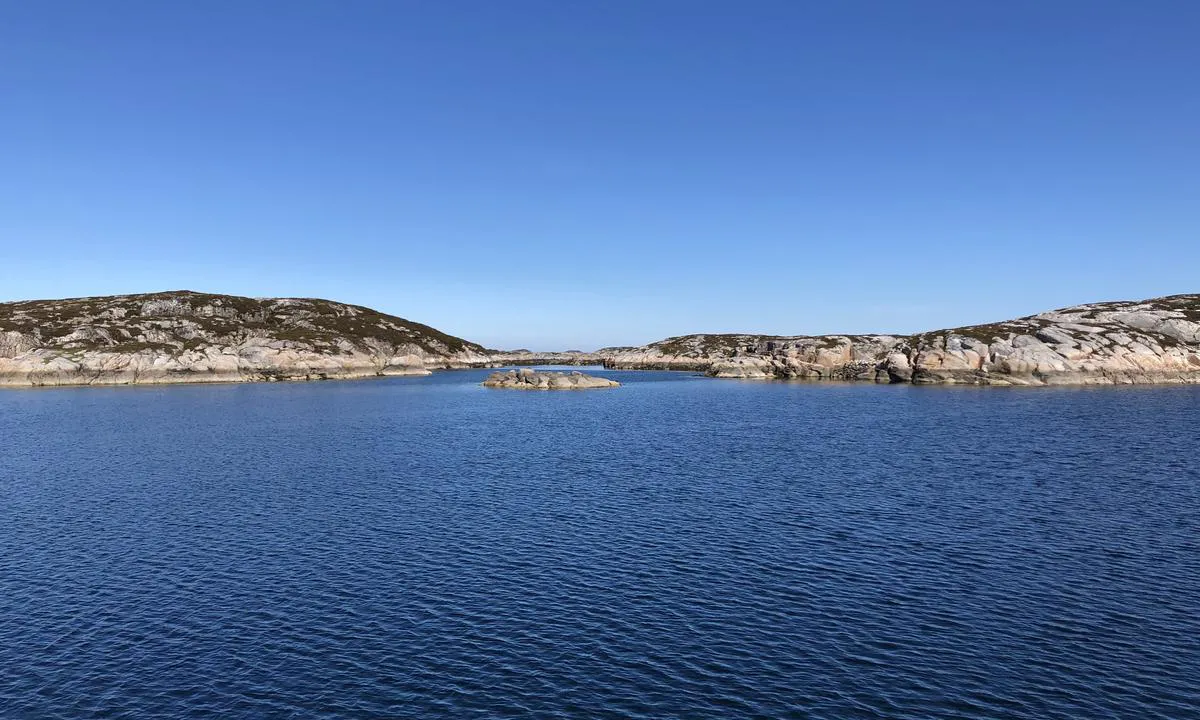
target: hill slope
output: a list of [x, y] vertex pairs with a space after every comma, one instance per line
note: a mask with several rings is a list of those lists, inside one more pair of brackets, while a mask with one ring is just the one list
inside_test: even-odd
[[0, 303], [0, 385], [114, 384], [344, 378], [399, 374], [422, 374], [435, 367], [459, 367], [487, 362], [483, 347], [419, 324], [362, 307], [318, 299], [263, 299], [178, 291], [146, 294]]
[[703, 334], [675, 337], [637, 348], [599, 351], [610, 368], [653, 368], [703, 370], [716, 377], [833, 379], [896, 382], [1007, 385], [1140, 383], [1200, 383], [1200, 295], [1179, 295], [1148, 300], [1098, 303], [1061, 309], [1005, 322], [906, 335], [841, 335], [813, 336], [719, 335]]

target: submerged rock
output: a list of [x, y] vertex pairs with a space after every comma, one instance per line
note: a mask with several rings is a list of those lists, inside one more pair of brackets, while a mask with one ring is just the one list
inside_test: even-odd
[[578, 372], [544, 372], [523, 368], [519, 370], [492, 373], [482, 384], [486, 387], [537, 390], [570, 390], [617, 387], [620, 383], [608, 379], [591, 376]]

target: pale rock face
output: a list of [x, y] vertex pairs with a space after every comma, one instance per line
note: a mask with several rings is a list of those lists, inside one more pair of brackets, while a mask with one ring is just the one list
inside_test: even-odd
[[19, 332], [9, 331], [4, 332], [0, 332], [0, 358], [11, 358], [16, 357], [36, 348], [37, 344], [36, 340], [32, 337]]
[[746, 379], [757, 379], [775, 377], [790, 364], [787, 360], [783, 361], [774, 361], [770, 358], [738, 357], [715, 363], [709, 373], [716, 377]]
[[884, 359], [877, 374], [877, 382], [901, 383], [911, 381], [913, 372], [908, 356], [904, 353], [898, 352], [891, 352]]

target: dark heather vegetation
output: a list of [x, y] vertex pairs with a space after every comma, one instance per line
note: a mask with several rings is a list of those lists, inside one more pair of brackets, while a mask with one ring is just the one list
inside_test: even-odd
[[64, 351], [104, 350], [127, 353], [143, 350], [178, 351], [230, 345], [251, 338], [265, 338], [323, 352], [337, 353], [365, 347], [417, 348], [433, 354], [453, 353], [465, 350], [482, 352], [482, 347], [424, 325], [363, 307], [319, 299], [301, 298], [264, 299], [183, 291], [144, 294], [0, 303], [0, 333], [6, 333], [8, 346], [31, 348], [52, 348]]

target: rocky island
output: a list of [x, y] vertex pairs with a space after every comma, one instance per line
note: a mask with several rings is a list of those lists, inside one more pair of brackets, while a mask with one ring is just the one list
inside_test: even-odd
[[1200, 295], [1192, 294], [1137, 301], [1108, 302], [1076, 306], [1002, 322], [906, 335], [837, 335], [815, 336], [725, 335], [704, 334], [675, 337], [640, 347], [603, 350], [598, 353], [605, 367], [629, 369], [667, 369], [702, 371], [713, 377], [775, 379], [852, 380], [888, 383], [1014, 385], [1200, 383]]
[[493, 373], [481, 384], [486, 387], [534, 390], [573, 390], [618, 387], [619, 383], [612, 380], [587, 375], [580, 372], [548, 372], [536, 371], [528, 368]]
[[100, 385], [154, 383], [303, 380], [425, 374], [432, 369], [476, 366], [490, 361], [485, 348], [424, 325], [362, 307], [324, 300], [293, 298], [264, 299], [179, 291], [148, 294], [0, 303], [0, 385]]

